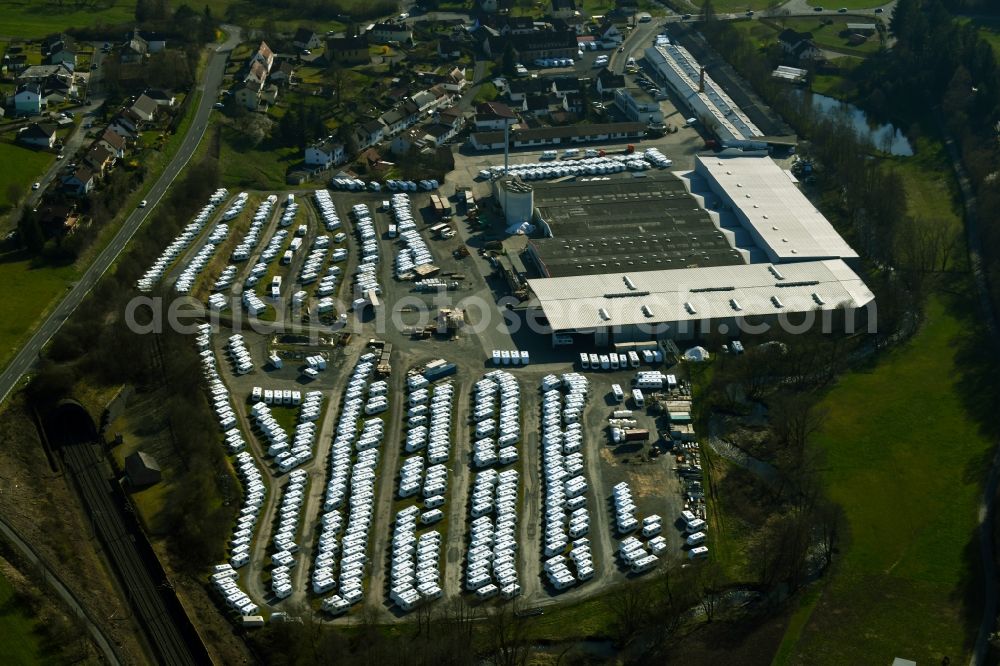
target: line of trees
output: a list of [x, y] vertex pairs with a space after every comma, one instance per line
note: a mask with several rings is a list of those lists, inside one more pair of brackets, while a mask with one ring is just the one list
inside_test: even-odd
[[[200, 360], [189, 338], [165, 326], [162, 333], [143, 335], [131, 331], [124, 321], [125, 304], [135, 293], [135, 282], [208, 198], [219, 182], [219, 168], [216, 159], [209, 157], [193, 167], [172, 188], [112, 271], [108, 272], [55, 335], [28, 389], [30, 396], [43, 396], [50, 405], [72, 394], [79, 382], [95, 385], [133, 384], [140, 393], [156, 390], [163, 396], [156, 426], [170, 432], [178, 466], [169, 470], [174, 480], [155, 531], [164, 533], [176, 569], [193, 572], [224, 557], [223, 536], [232, 525], [237, 505], [237, 495], [217, 433], [216, 421], [203, 391]], [[170, 294], [162, 294], [167, 303]]]

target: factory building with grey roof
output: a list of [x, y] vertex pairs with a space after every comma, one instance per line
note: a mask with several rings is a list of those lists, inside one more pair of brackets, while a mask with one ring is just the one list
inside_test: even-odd
[[698, 156], [692, 171], [608, 179], [587, 179], [532, 184], [534, 219], [545, 237], [529, 240], [525, 257], [541, 277], [529, 280], [533, 301], [554, 334], [584, 336], [600, 347], [622, 341], [697, 337], [713, 330], [735, 335], [747, 324], [773, 324], [809, 313], [830, 315], [838, 310], [859, 323], [875, 297], [855, 271], [860, 257], [797, 187], [792, 177], [770, 158]]

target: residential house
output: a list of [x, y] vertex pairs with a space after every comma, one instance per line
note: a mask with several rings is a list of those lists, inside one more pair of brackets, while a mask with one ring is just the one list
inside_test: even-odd
[[463, 128], [465, 120], [464, 114], [460, 108], [455, 106], [438, 110], [435, 116], [436, 123], [450, 128], [452, 132], [450, 138], [458, 133]]
[[244, 77], [244, 82], [254, 84], [258, 89], [264, 85], [269, 75], [269, 69], [262, 63], [256, 60], [252, 60]]
[[56, 139], [56, 126], [48, 123], [33, 123], [17, 133], [17, 142], [26, 145], [40, 148], [51, 149], [54, 147]]
[[150, 88], [145, 91], [144, 95], [155, 101], [158, 106], [163, 106], [170, 108], [174, 106], [175, 102], [175, 96], [171, 92], [160, 89]]
[[627, 87], [614, 90], [614, 104], [629, 121], [658, 125], [663, 123], [663, 116], [659, 102], [647, 92], [637, 87]]
[[342, 38], [330, 38], [327, 43], [327, 54], [330, 61], [343, 65], [369, 64], [371, 59], [367, 40], [363, 37], [346, 37]]
[[511, 109], [505, 104], [498, 102], [485, 102], [477, 105], [476, 109], [475, 126], [477, 130], [502, 130], [506, 127], [517, 125], [517, 117]]
[[242, 107], [251, 111], [257, 111], [260, 105], [260, 101], [263, 85], [251, 81], [247, 81], [236, 89], [233, 95], [235, 102]]
[[413, 102], [417, 107], [420, 114], [428, 114], [433, 111], [445, 101], [445, 98], [437, 96], [429, 90], [423, 90], [413, 95], [411, 98]]
[[268, 79], [272, 82], [283, 85], [287, 85], [292, 83], [294, 71], [293, 65], [288, 60], [280, 60], [273, 68]]
[[577, 8], [575, 0], [551, 0], [551, 17], [564, 20], [573, 17], [577, 14]]
[[74, 80], [74, 67], [69, 63], [64, 62], [47, 65], [32, 65], [25, 68], [17, 77], [19, 82], [41, 82], [53, 78], [57, 78], [63, 80], [69, 84], [72, 84]]
[[562, 98], [571, 93], [580, 93], [582, 87], [579, 79], [574, 76], [559, 76], [548, 79], [551, 83], [551, 91], [560, 98]]
[[576, 35], [573, 31], [567, 30], [559, 31], [546, 30], [523, 34], [515, 34], [505, 38], [489, 38], [484, 44], [484, 48], [488, 56], [492, 58], [500, 57], [504, 52], [508, 44], [512, 47], [516, 61], [528, 63], [540, 58], [568, 58], [575, 59], [578, 55], [578, 47]]
[[437, 53], [439, 57], [444, 60], [453, 60], [462, 56], [461, 43], [449, 37], [443, 37], [438, 40], [437, 47]]
[[135, 64], [143, 62], [149, 54], [149, 46], [147, 41], [143, 38], [138, 30], [133, 30], [130, 37], [125, 43], [120, 50], [120, 61], [124, 64]]
[[385, 128], [384, 133], [385, 136], [392, 136], [416, 123], [420, 115], [420, 110], [416, 103], [412, 100], [405, 100], [402, 104], [391, 110], [383, 114], [380, 119]]
[[456, 67], [450, 70], [445, 76], [441, 84], [445, 90], [451, 93], [459, 94], [465, 89], [468, 84], [465, 74], [465, 69]]
[[299, 27], [293, 39], [293, 45], [300, 50], [308, 50], [316, 48], [322, 45], [322, 39], [319, 34], [307, 28]]
[[80, 166], [73, 171], [73, 173], [62, 178], [62, 184], [65, 189], [71, 193], [81, 196], [88, 194], [93, 190], [95, 182], [95, 177], [93, 172], [85, 166]]
[[141, 31], [140, 34], [147, 44], [147, 52], [151, 54], [162, 52], [166, 47], [166, 37], [162, 34], [150, 31]]
[[597, 35], [599, 40], [608, 43], [621, 44], [624, 39], [624, 33], [614, 22], [607, 18], [598, 26]]
[[108, 127], [97, 141], [114, 154], [117, 159], [121, 159], [125, 157], [126, 142], [125, 138]]
[[612, 95], [615, 90], [626, 86], [625, 77], [621, 74], [617, 74], [606, 68], [600, 71], [596, 77], [595, 86], [598, 93], [603, 97]]
[[548, 93], [538, 93], [527, 95], [521, 104], [520, 109], [524, 115], [529, 115], [540, 118], [548, 115], [552, 108], [563, 109], [562, 100], [550, 92]]
[[412, 29], [404, 22], [393, 22], [379, 22], [372, 25], [365, 34], [368, 38], [369, 43], [380, 44], [386, 44], [390, 42], [397, 42], [401, 44], [410, 44], [413, 40], [413, 36]]
[[129, 146], [138, 140], [139, 136], [138, 128], [134, 122], [123, 114], [119, 114], [108, 124], [108, 129], [114, 132], [123, 138]]
[[251, 56], [249, 60], [248, 66], [256, 62], [264, 66], [266, 72], [270, 72], [274, 62], [274, 53], [266, 43], [267, 42], [262, 41], [255, 52]]
[[493, 27], [503, 36], [531, 34], [535, 31], [535, 27], [533, 18], [528, 16], [501, 15], [493, 18], [492, 23]]
[[304, 161], [307, 166], [326, 168], [343, 163], [346, 158], [344, 145], [333, 140], [331, 136], [325, 139], [308, 146], [305, 150], [305, 154]]
[[371, 120], [360, 124], [355, 129], [355, 135], [359, 148], [363, 150], [375, 145], [384, 139], [386, 131], [386, 127], [380, 120]]
[[513, 103], [520, 103], [529, 95], [548, 92], [552, 90], [552, 84], [551, 79], [544, 77], [530, 78], [517, 78], [509, 81], [508, 94], [509, 100]]
[[77, 89], [72, 79], [67, 79], [54, 76], [48, 78], [42, 83], [43, 95], [47, 103], [52, 104], [62, 103], [68, 99], [75, 98], [77, 94]]
[[811, 32], [799, 32], [789, 28], [785, 28], [778, 36], [779, 43], [783, 51], [788, 55], [795, 59], [801, 60], [808, 59], [815, 59], [821, 56], [821, 52], [815, 43]]
[[137, 100], [133, 104], [130, 109], [139, 119], [145, 122], [152, 122], [155, 117], [158, 105], [157, 102], [145, 94], [141, 94]]
[[425, 135], [424, 126], [409, 129], [397, 135], [390, 144], [390, 152], [397, 156], [402, 156], [406, 155], [416, 148], [418, 150], [429, 143], [429, 139]]
[[440, 146], [455, 136], [457, 133], [454, 128], [448, 125], [439, 123], [430, 123], [423, 126], [425, 138], [431, 142], [435, 147]]
[[28, 64], [27, 55], [23, 53], [8, 53], [3, 54], [2, 69], [10, 76], [17, 76], [26, 69], [28, 68]]
[[72, 39], [64, 35], [59, 34], [52, 35], [44, 39], [41, 44], [42, 62], [48, 65], [53, 65], [62, 63], [66, 63], [75, 68], [76, 62], [76, 54], [75, 45]]
[[277, 103], [279, 92], [279, 88], [274, 84], [269, 84], [264, 86], [260, 94], [260, 102], [268, 106], [272, 106]]
[[15, 111], [17, 115], [39, 115], [45, 102], [41, 83], [35, 82], [20, 83], [16, 88], [14, 97], [15, 107]]
[[110, 168], [114, 166], [116, 159], [115, 154], [105, 146], [99, 142], [95, 142], [88, 150], [83, 159], [86, 165], [97, 175], [103, 177]]
[[570, 92], [562, 97], [563, 102], [563, 106], [566, 112], [581, 115], [585, 112], [585, 99], [584, 95], [578, 92]]

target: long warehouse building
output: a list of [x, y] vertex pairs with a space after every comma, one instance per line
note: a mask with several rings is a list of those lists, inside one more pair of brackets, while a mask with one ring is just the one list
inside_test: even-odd
[[678, 96], [682, 98], [693, 114], [710, 125], [710, 129], [727, 145], [754, 145], [754, 140], [764, 136], [760, 130], [729, 96], [704, 70], [695, 58], [682, 46], [672, 43], [664, 45], [652, 45], [645, 50], [645, 58], [662, 80], [668, 83]]
[[[708, 218], [705, 222], [725, 239], [717, 250], [708, 236], [698, 242], [698, 249], [688, 248], [671, 269], [669, 252], [661, 259], [645, 261], [645, 255], [627, 255], [622, 259], [586, 259], [577, 242], [564, 238], [566, 249], [546, 250], [547, 245], [559, 240], [558, 230], [554, 239], [535, 242], [528, 255], [544, 268], [544, 277], [527, 281], [554, 336], [584, 336], [598, 347], [624, 341], [695, 338], [711, 330], [738, 336], [742, 323], [773, 324], [794, 315], [800, 319], [807, 312], [827, 312], [826, 322], [836, 309], [859, 323], [865, 316], [860, 311], [874, 303], [874, 296], [854, 270], [859, 256], [798, 189], [790, 176], [768, 157], [734, 157], [696, 156], [694, 171], [674, 173]], [[698, 216], [687, 221], [675, 218], [677, 238], [659, 241], [673, 247], [691, 239]], [[619, 241], [604, 244], [609, 252], [632, 236], [628, 222], [618, 218]], [[583, 223], [597, 193], [596, 187], [587, 203], [578, 203], [574, 216]], [[642, 239], [651, 227], [647, 221], [643, 223]], [[562, 259], [560, 252], [571, 251], [573, 258]], [[651, 251], [665, 251], [651, 244]], [[668, 205], [661, 214], [670, 215]]]

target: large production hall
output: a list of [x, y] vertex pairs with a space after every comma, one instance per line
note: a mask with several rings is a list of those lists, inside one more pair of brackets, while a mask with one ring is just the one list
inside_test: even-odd
[[498, 198], [505, 211], [531, 219], [541, 237], [530, 239], [524, 253], [525, 262], [539, 277], [528, 280], [532, 297], [528, 307], [540, 309], [556, 340], [581, 339], [603, 347], [619, 342], [667, 338], [686, 339], [714, 331], [735, 335], [749, 323], [773, 323], [796, 313], [846, 311], [852, 318], [873, 302], [874, 296], [855, 271], [858, 255], [800, 191], [793, 176], [769, 157], [697, 156], [694, 170], [632, 176], [527, 184], [513, 178], [498, 185]]

